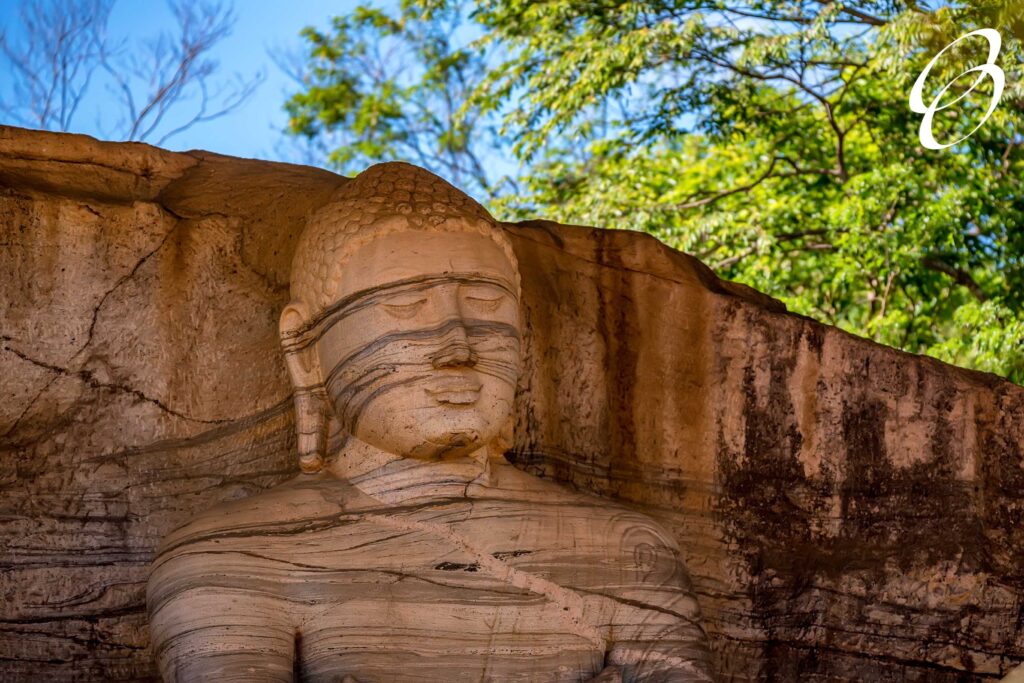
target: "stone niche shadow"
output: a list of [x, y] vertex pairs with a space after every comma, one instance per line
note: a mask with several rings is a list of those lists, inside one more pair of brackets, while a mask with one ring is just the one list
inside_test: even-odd
[[[517, 437], [508, 459], [527, 470], [631, 505], [661, 519], [678, 539], [697, 589], [720, 681], [994, 681], [1024, 659], [1024, 387], [890, 349], [787, 312], [781, 304], [744, 286], [722, 281], [698, 261], [635, 232], [568, 226], [539, 220], [506, 225], [521, 264], [526, 326], [526, 371], [517, 400]], [[290, 391], [276, 337], [277, 315], [286, 301], [290, 258], [305, 215], [347, 179], [322, 170], [194, 152], [173, 153], [142, 145], [0, 127], [0, 599], [0, 680], [147, 680], [155, 678], [143, 600], [147, 570], [157, 543], [171, 528], [220, 501], [247, 496], [297, 474]]]

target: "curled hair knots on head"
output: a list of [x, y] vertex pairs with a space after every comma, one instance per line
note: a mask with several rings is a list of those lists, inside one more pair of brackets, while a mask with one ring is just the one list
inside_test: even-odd
[[292, 264], [291, 296], [293, 301], [305, 301], [313, 318], [333, 303], [346, 261], [357, 249], [385, 234], [404, 231], [465, 232], [477, 233], [495, 240], [517, 272], [517, 263], [511, 244], [502, 229], [482, 206], [463, 192], [429, 171], [403, 162], [389, 162], [371, 166], [338, 190], [325, 205], [312, 214], [299, 241]]

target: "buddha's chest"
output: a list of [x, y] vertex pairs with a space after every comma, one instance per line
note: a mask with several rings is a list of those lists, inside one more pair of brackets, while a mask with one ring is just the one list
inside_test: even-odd
[[630, 527], [598, 508], [554, 504], [475, 501], [432, 505], [387, 508], [353, 515], [336, 524], [278, 542], [268, 538], [274, 553], [289, 563], [291, 576], [302, 577], [290, 586], [308, 597], [335, 595], [348, 600], [347, 589], [357, 585], [361, 595], [379, 592], [405, 599], [407, 587], [402, 582], [424, 582], [449, 594], [493, 590], [491, 584], [514, 585], [528, 575], [561, 585], [592, 586], [616, 581], [628, 567], [628, 550], [623, 546], [630, 534]]
[[610, 541], [609, 519], [598, 510], [572, 510], [555, 505], [504, 504], [439, 506], [370, 512], [339, 526], [310, 533], [290, 546], [288, 578], [284, 587], [290, 600], [302, 606], [299, 627], [303, 665], [314, 680], [334, 680], [333, 675], [349, 673], [359, 680], [396, 680], [394, 670], [408, 672], [410, 680], [468, 680], [579, 681], [601, 670], [614, 606], [599, 595], [618, 580], [622, 568], [616, 541]]

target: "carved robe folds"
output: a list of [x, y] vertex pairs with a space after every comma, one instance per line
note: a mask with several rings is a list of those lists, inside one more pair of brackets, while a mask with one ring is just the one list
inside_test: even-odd
[[588, 496], [576, 494], [493, 461], [482, 478], [469, 469], [400, 460], [349, 484], [321, 474], [215, 510], [169, 537], [155, 565], [150, 598], [155, 640], [164, 643], [159, 654], [172, 678], [186, 681], [215, 675], [222, 680], [248, 680], [256, 674], [275, 680], [291, 680], [297, 660], [309, 680], [336, 681], [349, 674], [359, 681], [582, 681], [598, 674], [607, 663], [621, 665], [629, 680], [676, 681], [706, 680], [697, 665], [705, 659], [697, 610], [673, 541], [645, 516]]

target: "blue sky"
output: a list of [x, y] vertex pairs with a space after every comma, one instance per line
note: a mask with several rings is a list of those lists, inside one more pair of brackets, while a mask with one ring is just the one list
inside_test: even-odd
[[[326, 27], [331, 16], [345, 13], [358, 3], [354, 0], [235, 0], [234, 7], [237, 20], [232, 34], [215, 48], [213, 55], [219, 62], [221, 73], [251, 75], [261, 69], [267, 76], [249, 101], [229, 116], [196, 126], [168, 140], [163, 146], [175, 150], [203, 149], [236, 156], [269, 159], [288, 157], [288, 141], [282, 141], [287, 118], [281, 107], [289, 94], [297, 87], [275, 64], [271, 51], [300, 51], [304, 46], [298, 32], [307, 25]], [[168, 7], [160, 0], [116, 0], [108, 32], [117, 38], [135, 35], [154, 35], [175, 25]], [[83, 103], [82, 114], [75, 118], [74, 131], [104, 137], [96, 121], [110, 96], [101, 86], [94, 89], [92, 97]], [[22, 4], [21, 0], [0, 0], [0, 26], [16, 39], [19, 30], [18, 13]], [[0, 88], [3, 88], [4, 74], [0, 74]]]

